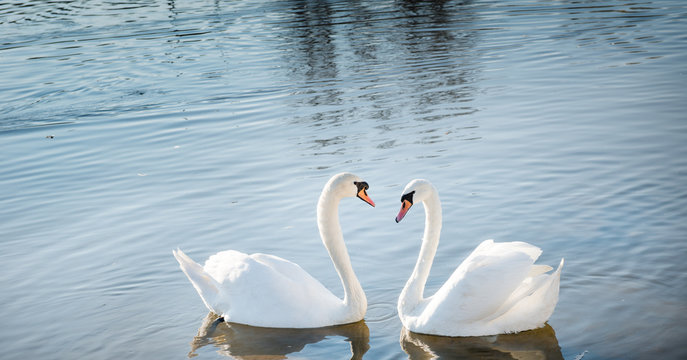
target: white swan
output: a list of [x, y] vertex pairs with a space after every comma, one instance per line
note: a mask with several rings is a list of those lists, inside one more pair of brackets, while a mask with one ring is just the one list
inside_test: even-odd
[[425, 228], [420, 253], [412, 274], [401, 293], [397, 307], [402, 323], [408, 330], [419, 333], [447, 336], [481, 336], [517, 332], [542, 327], [551, 315], [558, 300], [560, 275], [564, 259], [553, 274], [545, 274], [553, 268], [546, 265], [533, 265], [542, 252], [538, 247], [522, 242], [495, 243], [492, 239], [482, 242], [458, 267], [449, 278], [434, 295], [424, 299], [423, 292], [438, 245], [442, 221], [440, 201], [435, 187], [427, 181], [418, 179], [410, 182], [404, 190], [401, 198], [402, 206], [396, 218], [398, 223], [414, 203], [422, 201], [426, 212]]
[[233, 250], [223, 251], [210, 256], [202, 268], [179, 249], [173, 252], [181, 267], [209, 310], [221, 316], [227, 321], [255, 326], [281, 328], [312, 328], [357, 322], [363, 319], [367, 308], [366, 296], [353, 270], [343, 238], [338, 215], [338, 206], [341, 198], [356, 196], [374, 207], [374, 203], [367, 195], [368, 184], [353, 174], [341, 173], [332, 177], [325, 186], [318, 201], [317, 212], [318, 226], [322, 240], [330, 255], [344, 288], [344, 300], [338, 298], [298, 265], [278, 257], [259, 253], [249, 255]]

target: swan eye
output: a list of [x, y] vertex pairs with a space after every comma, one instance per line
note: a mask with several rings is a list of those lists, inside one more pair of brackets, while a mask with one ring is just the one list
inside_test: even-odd
[[412, 191], [408, 193], [403, 195], [401, 198], [401, 202], [408, 201], [412, 206], [413, 202], [413, 196], [415, 192], [416, 191]]
[[359, 193], [361, 190], [365, 190], [369, 189], [369, 185], [365, 182], [360, 182], [354, 181], [354, 183], [356, 186]]

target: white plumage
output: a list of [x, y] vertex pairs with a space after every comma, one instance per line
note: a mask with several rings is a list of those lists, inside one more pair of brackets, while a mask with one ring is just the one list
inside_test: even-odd
[[436, 189], [427, 180], [414, 180], [406, 186], [402, 200], [403, 204], [396, 221], [401, 220], [413, 203], [422, 202], [426, 212], [426, 221], [422, 247], [414, 270], [399, 298], [398, 309], [403, 325], [412, 332], [448, 336], [481, 336], [517, 332], [542, 327], [552, 314], [558, 300], [560, 275], [563, 264], [563, 258], [555, 272], [547, 274], [552, 268], [546, 265], [534, 265], [542, 251], [536, 246], [522, 242], [495, 243], [492, 239], [482, 242], [458, 267], [438, 291], [432, 296], [424, 298], [423, 291], [437, 249], [441, 227], [441, 207]]
[[355, 175], [346, 172], [333, 176], [323, 190], [318, 203], [317, 217], [321, 236], [344, 286], [344, 300], [338, 298], [297, 264], [275, 256], [257, 253], [249, 255], [233, 250], [223, 251], [209, 257], [202, 267], [177, 248], [173, 252], [181, 267], [209, 310], [223, 317], [227, 321], [255, 326], [285, 328], [313, 328], [355, 322], [363, 319], [367, 306], [366, 297], [352, 268], [344, 242], [338, 218], [338, 204], [343, 197], [356, 196], [374, 206], [366, 193], [368, 185]]

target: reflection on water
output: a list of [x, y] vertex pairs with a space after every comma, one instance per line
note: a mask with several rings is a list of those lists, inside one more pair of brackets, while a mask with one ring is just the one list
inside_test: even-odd
[[[388, 149], [409, 144], [430, 144], [458, 138], [474, 138], [473, 131], [475, 124], [457, 121], [460, 117], [478, 112], [472, 105], [480, 72], [475, 50], [480, 34], [474, 24], [478, 16], [470, 3], [451, 3], [444, 1], [417, 2], [407, 1], [393, 7], [384, 4], [373, 10], [368, 4], [352, 3], [345, 7], [335, 7], [327, 2], [315, 4], [304, 1], [294, 1], [291, 8], [283, 10], [294, 18], [279, 24], [276, 30], [285, 40], [282, 50], [284, 62], [289, 70], [288, 74], [299, 87], [294, 97], [294, 105], [300, 108], [293, 122], [319, 128], [320, 134], [299, 142], [315, 155], [335, 155], [347, 150], [343, 143], [354, 143], [369, 136], [371, 126], [377, 134], [372, 141], [377, 149]], [[435, 125], [424, 125], [426, 129], [406, 140], [398, 136], [398, 131], [412, 134], [416, 124], [397, 120], [410, 117], [420, 123], [446, 121]], [[347, 137], [339, 137], [339, 125], [367, 122]]]
[[[401, 327], [393, 306], [416, 258], [421, 222], [401, 228], [392, 225], [402, 184], [415, 177], [429, 177], [442, 190], [446, 224], [435, 273], [453, 272], [456, 255], [468, 253], [475, 238], [534, 242], [544, 250], [542, 262], [554, 264], [556, 255], [571, 260], [561, 284], [561, 298], [551, 321], [566, 358], [589, 350], [584, 360], [635, 357], [687, 358], [687, 347], [678, 346], [687, 336], [687, 265], [684, 261], [687, 205], [686, 38], [687, 4], [675, 0], [600, 1], [292, 0], [231, 1], [227, 0], [25, 0], [0, 2], [0, 262], [1, 346], [3, 358], [174, 358], [188, 352], [189, 329], [158, 320], [158, 306], [165, 302], [178, 324], [194, 323], [201, 306], [168, 252], [179, 246], [202, 258], [223, 248], [274, 253], [300, 264], [333, 290], [341, 284], [318, 238], [313, 205], [323, 183], [303, 179], [324, 179], [341, 170], [364, 174], [374, 188], [378, 209], [362, 218], [342, 207], [342, 219], [354, 266], [367, 293], [379, 295], [369, 308], [370, 345], [366, 358], [393, 359], [401, 357], [398, 334]], [[215, 348], [232, 354], [248, 347], [277, 346], [280, 342], [256, 344], [241, 325], [221, 324], [194, 343], [199, 358]], [[340, 338], [305, 331], [303, 337], [273, 332], [291, 343], [271, 352], [283, 357], [290, 346], [309, 352], [349, 346]], [[450, 345], [421, 336], [408, 336], [405, 347], [439, 354]], [[40, 329], [25, 321], [36, 308], [52, 310], [50, 322]], [[458, 354], [471, 346], [494, 354], [491, 339], [473, 339], [476, 345], [453, 339]], [[93, 330], [94, 317], [107, 326]], [[280, 242], [265, 233], [284, 235]]]
[[445, 337], [413, 333], [404, 328], [401, 333], [401, 346], [411, 360], [448, 359], [464, 358], [469, 359], [507, 359], [530, 360], [564, 360], [554, 330], [548, 323], [545, 327], [515, 334], [508, 334], [480, 337]]
[[197, 350], [207, 345], [214, 345], [220, 354], [238, 359], [285, 359], [287, 354], [302, 351], [306, 345], [316, 343], [333, 336], [344, 337], [346, 342], [350, 342], [351, 359], [361, 359], [370, 347], [369, 342], [369, 330], [364, 320], [355, 323], [337, 326], [309, 329], [296, 329], [264, 328], [220, 321], [216, 314], [208, 313], [192, 342], [189, 357], [195, 357]]

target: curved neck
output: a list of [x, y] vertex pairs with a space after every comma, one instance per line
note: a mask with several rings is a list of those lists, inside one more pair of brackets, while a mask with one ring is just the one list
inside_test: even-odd
[[398, 311], [402, 313], [408, 313], [420, 303], [424, 298], [423, 292], [425, 287], [439, 242], [442, 221], [441, 206], [438, 195], [434, 190], [430, 197], [423, 201], [426, 215], [425, 222], [425, 228], [423, 236], [421, 248], [414, 270], [401, 293], [398, 305]]
[[341, 197], [325, 188], [322, 193], [318, 202], [317, 213], [318, 226], [321, 238], [333, 262], [335, 268], [341, 280], [344, 290], [344, 298], [343, 303], [349, 311], [364, 314], [367, 307], [367, 301], [363, 290], [353, 270], [348, 252], [344, 242], [343, 236], [339, 220], [338, 207]]

